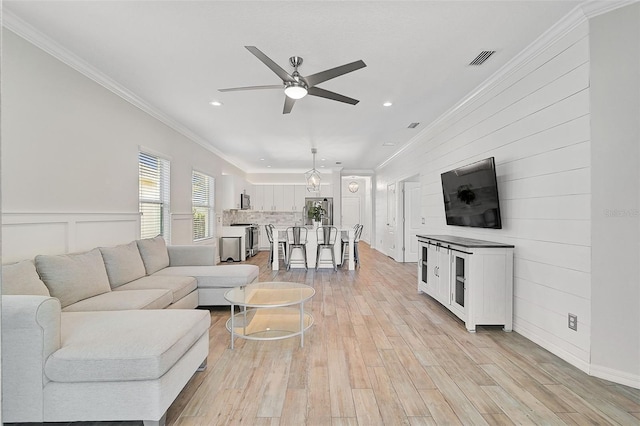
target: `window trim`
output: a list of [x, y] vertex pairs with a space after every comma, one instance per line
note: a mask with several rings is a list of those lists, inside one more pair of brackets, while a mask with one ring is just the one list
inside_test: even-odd
[[[146, 149], [138, 151], [138, 201], [140, 215], [141, 213], [139, 234], [140, 238], [148, 238], [158, 236], [142, 235], [143, 231], [142, 204], [155, 204], [160, 206], [160, 234], [168, 244], [171, 239], [171, 161], [166, 156], [156, 155], [155, 151]], [[158, 185], [159, 199], [151, 198], [144, 198], [142, 193], [141, 180], [143, 176], [141, 172], [141, 155], [154, 159], [158, 164]]]
[[[215, 178], [209, 174], [196, 169], [192, 169], [192, 192], [191, 196], [192, 208], [192, 240], [194, 243], [216, 238], [215, 225]], [[208, 179], [208, 196], [209, 204], [198, 204], [194, 203], [193, 179], [196, 174]], [[195, 233], [195, 212], [194, 210], [196, 207], [201, 208], [206, 208], [208, 211], [208, 225], [209, 233], [200, 238], [196, 238]], [[207, 228], [205, 225], [205, 232]]]

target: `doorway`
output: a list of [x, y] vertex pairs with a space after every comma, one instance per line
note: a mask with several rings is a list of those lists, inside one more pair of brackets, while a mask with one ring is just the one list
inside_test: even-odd
[[404, 181], [402, 205], [403, 217], [403, 262], [409, 263], [418, 261], [418, 244], [416, 236], [420, 231], [421, 226], [420, 189], [419, 176]]

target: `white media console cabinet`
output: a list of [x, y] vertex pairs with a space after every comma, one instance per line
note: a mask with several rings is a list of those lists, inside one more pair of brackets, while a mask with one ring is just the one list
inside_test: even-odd
[[475, 332], [477, 325], [504, 325], [504, 331], [512, 331], [513, 299], [513, 252], [514, 246], [505, 244], [446, 235], [417, 235], [419, 246], [418, 277], [418, 291], [423, 292], [437, 300], [463, 321], [468, 331]]

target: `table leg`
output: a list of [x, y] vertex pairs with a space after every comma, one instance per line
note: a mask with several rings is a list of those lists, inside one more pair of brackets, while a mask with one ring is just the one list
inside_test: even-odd
[[348, 237], [349, 241], [348, 246], [349, 257], [348, 268], [350, 270], [354, 270], [355, 268], [355, 264], [354, 260], [355, 255], [354, 246], [354, 239], [355, 235], [353, 230], [349, 230]]
[[278, 230], [274, 230], [272, 238], [273, 242], [273, 253], [272, 266], [272, 270], [275, 271], [279, 270], [279, 232]]
[[304, 302], [300, 303], [300, 332], [301, 330], [300, 345], [302, 347], [304, 347]]
[[235, 312], [235, 308], [233, 304], [231, 304], [231, 316], [230, 320], [231, 328], [231, 342], [230, 347], [233, 351], [234, 347], [234, 334], [235, 326], [234, 322]]

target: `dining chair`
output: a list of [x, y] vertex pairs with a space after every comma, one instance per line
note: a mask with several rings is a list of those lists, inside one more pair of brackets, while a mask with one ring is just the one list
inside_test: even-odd
[[318, 270], [321, 252], [322, 250], [329, 249], [330, 252], [334, 270], [337, 271], [334, 249], [338, 233], [337, 227], [331, 226], [321, 226], [316, 229], [317, 243], [316, 264], [315, 269]]
[[291, 265], [292, 255], [295, 249], [301, 249], [304, 261], [305, 270], [308, 270], [307, 261], [307, 254], [306, 250], [307, 238], [307, 232], [308, 232], [306, 227], [295, 226], [293, 227], [288, 227], [286, 231], [287, 235], [287, 258], [286, 262], [287, 266], [287, 270], [290, 270]]

